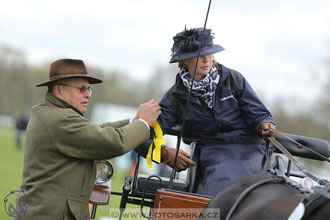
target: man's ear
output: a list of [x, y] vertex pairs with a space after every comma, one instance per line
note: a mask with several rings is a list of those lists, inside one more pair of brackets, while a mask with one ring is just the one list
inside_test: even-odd
[[60, 86], [61, 85], [55, 84], [53, 88], [53, 92], [55, 96], [60, 97], [62, 94]]

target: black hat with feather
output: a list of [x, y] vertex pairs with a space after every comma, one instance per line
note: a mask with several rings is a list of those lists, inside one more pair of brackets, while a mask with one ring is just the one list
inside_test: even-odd
[[[187, 30], [185, 27], [185, 30], [177, 34], [173, 37], [174, 43], [171, 49], [172, 53], [171, 58], [169, 63], [172, 63], [187, 59], [194, 58], [198, 57], [198, 50], [201, 40], [202, 40], [203, 28], [194, 28]], [[224, 50], [223, 46], [213, 44], [214, 33], [211, 33], [211, 29], [205, 29], [204, 35], [203, 44], [201, 45], [200, 56], [203, 56], [216, 53]]]

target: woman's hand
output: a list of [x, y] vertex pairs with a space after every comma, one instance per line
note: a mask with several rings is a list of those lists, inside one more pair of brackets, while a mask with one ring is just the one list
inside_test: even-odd
[[[190, 158], [190, 154], [180, 149], [178, 155], [177, 159], [176, 164], [175, 170], [178, 172], [183, 171], [190, 167], [190, 166], [194, 166], [196, 165], [195, 162], [189, 159]], [[177, 151], [176, 148], [168, 148], [167, 146], [163, 145], [161, 149], [161, 153], [162, 159], [164, 159], [166, 164], [172, 168], [174, 168], [174, 164], [176, 152]]]
[[276, 126], [270, 122], [264, 122], [261, 127], [261, 133], [264, 137], [265, 138], [270, 136], [271, 137], [275, 138], [276, 134], [274, 132], [270, 131], [270, 128], [276, 129]]

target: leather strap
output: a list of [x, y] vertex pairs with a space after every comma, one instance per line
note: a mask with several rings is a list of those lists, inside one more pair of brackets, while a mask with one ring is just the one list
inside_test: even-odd
[[298, 147], [301, 147], [308, 150], [318, 156], [324, 160], [328, 161], [329, 163], [330, 161], [330, 159], [311, 149], [298, 142], [290, 137], [284, 133], [278, 130], [271, 128], [270, 127], [270, 131], [275, 133], [287, 139], [296, 144], [297, 144]]
[[[321, 185], [325, 185], [329, 183], [327, 180], [321, 179], [320, 179], [315, 176], [303, 166], [295, 159], [289, 151], [278, 142], [275, 138], [271, 137], [267, 137], [268, 140], [280, 151], [292, 162], [293, 162], [296, 167], [303, 173], [310, 178]], [[272, 129], [270, 130], [278, 134], [278, 131], [274, 129]], [[269, 157], [266, 156], [266, 160], [268, 158], [269, 161], [266, 162], [270, 163], [270, 161]], [[266, 154], [267, 156], [268, 152], [266, 152]], [[291, 138], [289, 139], [288, 137], [289, 141]], [[287, 138], [286, 136], [285, 138]]]
[[285, 179], [276, 176], [273, 178], [265, 179], [253, 184], [245, 189], [239, 196], [235, 201], [234, 203], [228, 212], [226, 217], [225, 220], [229, 220], [233, 214], [236, 209], [243, 200], [249, 193], [257, 188], [262, 185], [269, 183], [281, 183], [285, 182]]
[[265, 152], [265, 154], [262, 160], [261, 165], [261, 172], [263, 172], [266, 161], [267, 163], [268, 167], [273, 173], [273, 169], [274, 170], [272, 165], [271, 163], [271, 159], [268, 157], [270, 156], [269, 153], [269, 141], [266, 141]]
[[315, 193], [317, 193], [322, 196], [330, 200], [330, 191], [329, 193], [330, 189], [330, 185], [327, 186], [329, 187], [319, 188], [315, 188], [313, 189]]

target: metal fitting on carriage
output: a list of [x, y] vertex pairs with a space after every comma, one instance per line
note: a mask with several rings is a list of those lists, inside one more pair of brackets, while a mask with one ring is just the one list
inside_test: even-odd
[[104, 184], [108, 182], [111, 178], [113, 175], [113, 168], [110, 162], [109, 162], [105, 160], [101, 160], [96, 162], [96, 175], [95, 184]]
[[308, 192], [312, 192], [313, 191], [312, 189], [314, 185], [313, 181], [312, 179], [308, 177], [304, 177], [301, 181], [301, 185], [304, 190]]

